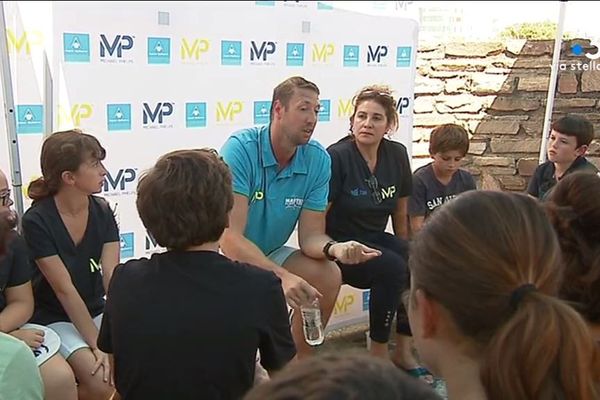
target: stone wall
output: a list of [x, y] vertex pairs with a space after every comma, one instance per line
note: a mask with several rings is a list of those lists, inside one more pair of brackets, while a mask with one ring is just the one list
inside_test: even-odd
[[[553, 51], [554, 41], [511, 40], [504, 42], [468, 43], [452, 43], [433, 45], [421, 44], [418, 50], [414, 108], [413, 165], [417, 167], [429, 161], [428, 142], [430, 131], [437, 125], [445, 123], [463, 124], [471, 136], [470, 150], [465, 160], [465, 168], [474, 173], [480, 188], [523, 191], [538, 162]], [[572, 55], [571, 44], [580, 44], [586, 53], [592, 49], [588, 40], [575, 39], [564, 43], [561, 53], [561, 63], [552, 120], [568, 113], [583, 115], [594, 124], [597, 139], [600, 135], [600, 62], [597, 71], [583, 69], [591, 62], [583, 55], [577, 57]], [[596, 138], [587, 154], [590, 160], [600, 167], [600, 144]]]

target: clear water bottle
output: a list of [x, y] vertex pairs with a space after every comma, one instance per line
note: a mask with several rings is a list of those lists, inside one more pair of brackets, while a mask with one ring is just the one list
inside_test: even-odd
[[314, 301], [306, 305], [301, 306], [301, 313], [303, 321], [303, 329], [305, 340], [309, 345], [314, 346], [322, 344], [324, 340], [324, 331], [322, 323], [320, 306], [317, 297]]

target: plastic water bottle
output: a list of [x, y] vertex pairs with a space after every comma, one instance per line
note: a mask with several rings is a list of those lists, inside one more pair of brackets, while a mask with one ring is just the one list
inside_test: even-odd
[[316, 297], [314, 301], [306, 305], [301, 306], [301, 313], [303, 321], [303, 329], [305, 340], [309, 345], [314, 346], [322, 344], [324, 340], [324, 332], [322, 324], [321, 313], [319, 302]]

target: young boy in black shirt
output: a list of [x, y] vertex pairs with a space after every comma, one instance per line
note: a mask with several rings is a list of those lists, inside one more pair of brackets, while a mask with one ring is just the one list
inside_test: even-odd
[[137, 206], [143, 224], [160, 246], [167, 248], [167, 252], [128, 262], [116, 268], [109, 288], [106, 306], [98, 341], [99, 348], [113, 356], [116, 389], [123, 399], [207, 399], [239, 399], [253, 385], [256, 353], [260, 349], [262, 365], [268, 370], [279, 369], [294, 357], [296, 352], [290, 329], [286, 304], [280, 280], [275, 274], [251, 265], [232, 261], [219, 253], [219, 240], [228, 224], [233, 198], [230, 170], [212, 149], [174, 151], [161, 157], [150, 171], [139, 180]]
[[598, 174], [598, 169], [584, 157], [594, 136], [593, 125], [586, 119], [580, 116], [568, 115], [555, 121], [552, 125], [547, 151], [548, 160], [537, 167], [528, 185], [527, 193], [532, 196], [543, 200], [556, 183], [565, 176], [575, 171], [585, 171]]
[[463, 192], [476, 189], [476, 184], [471, 174], [467, 171], [459, 168], [462, 160], [465, 156], [469, 147], [468, 134], [464, 128], [455, 124], [445, 124], [437, 127], [431, 132], [429, 144], [429, 153], [434, 161], [416, 170], [413, 175], [413, 191], [409, 201], [408, 214], [409, 214], [411, 231], [413, 235], [421, 229], [425, 220], [435, 209]]

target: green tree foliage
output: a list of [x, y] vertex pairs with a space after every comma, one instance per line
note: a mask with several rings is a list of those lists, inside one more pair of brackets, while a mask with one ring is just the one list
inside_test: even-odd
[[[557, 27], [556, 23], [549, 21], [544, 21], [542, 22], [524, 23], [516, 24], [506, 27], [500, 34], [501, 38], [526, 39], [540, 40], [547, 39], [555, 39]], [[563, 40], [567, 40], [572, 39], [573, 35], [568, 32], [563, 32]]]

